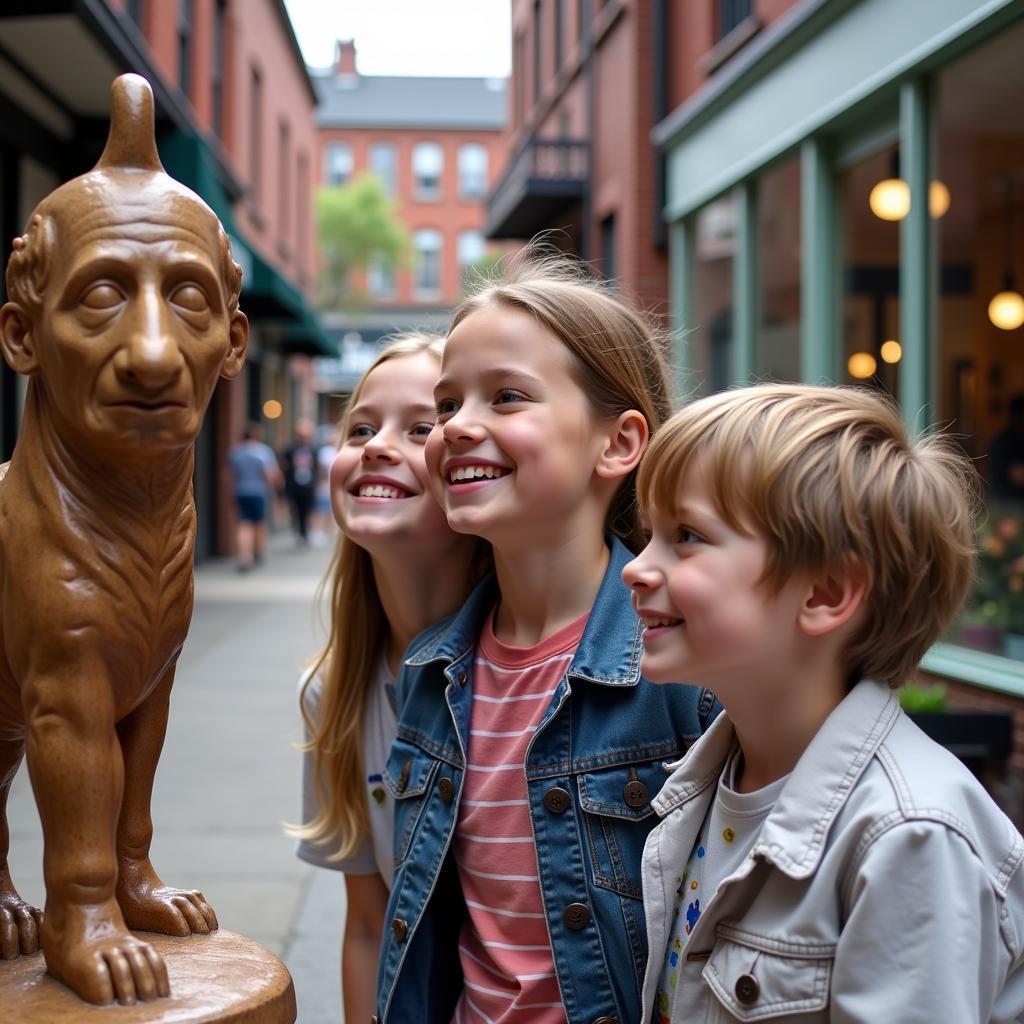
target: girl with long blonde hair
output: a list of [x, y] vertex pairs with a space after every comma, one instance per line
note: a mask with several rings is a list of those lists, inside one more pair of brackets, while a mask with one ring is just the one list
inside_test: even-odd
[[302, 681], [300, 703], [306, 726], [303, 825], [292, 830], [299, 839], [297, 856], [316, 865], [344, 872], [348, 904], [341, 959], [345, 1019], [368, 1020], [373, 1011], [373, 989], [385, 909], [392, 878], [393, 802], [382, 783], [382, 773], [396, 729], [394, 682], [405, 648], [425, 627], [458, 608], [481, 573], [475, 570], [480, 548], [474, 539], [451, 531], [428, 486], [423, 452], [435, 418], [432, 389], [439, 371], [443, 341], [420, 334], [399, 336], [384, 348], [356, 386], [343, 419], [340, 444], [330, 470], [331, 506], [341, 530], [334, 556], [323, 585], [330, 597], [331, 621], [328, 642]]

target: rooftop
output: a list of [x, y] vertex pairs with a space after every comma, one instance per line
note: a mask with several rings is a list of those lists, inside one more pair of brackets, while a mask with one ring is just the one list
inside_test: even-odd
[[416, 128], [502, 131], [507, 121], [506, 78], [371, 76], [337, 72], [333, 69], [311, 69], [310, 73], [320, 101], [315, 111], [316, 121], [320, 128]]

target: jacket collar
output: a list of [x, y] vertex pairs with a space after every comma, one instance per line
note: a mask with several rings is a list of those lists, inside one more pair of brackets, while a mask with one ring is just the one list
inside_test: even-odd
[[[861, 680], [831, 713], [803, 753], [765, 823], [751, 855], [763, 857], [795, 880], [807, 877], [817, 870], [830, 830], [856, 784], [901, 713], [897, 697], [888, 686], [873, 680]], [[724, 712], [687, 754], [651, 805], [661, 817], [715, 783], [735, 742], [735, 731]]]
[[[640, 677], [640, 658], [642, 654], [642, 626], [632, 608], [626, 586], [621, 579], [621, 570], [634, 556], [618, 538], [609, 537], [610, 558], [581, 640], [567, 674], [571, 677], [611, 686], [635, 686]], [[430, 641], [406, 660], [407, 665], [415, 667], [437, 662], [448, 664], [461, 659], [475, 647], [486, 617], [499, 598], [496, 576], [492, 573], [476, 587], [462, 607]]]

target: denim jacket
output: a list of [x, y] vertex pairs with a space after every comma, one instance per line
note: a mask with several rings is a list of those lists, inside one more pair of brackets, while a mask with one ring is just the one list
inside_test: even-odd
[[[926, 736], [901, 710], [896, 695], [881, 683], [859, 682], [826, 720], [794, 768], [746, 859], [721, 884], [697, 921], [682, 952], [670, 1019], [696, 1024], [761, 1021], [771, 1024], [937, 1024], [1006, 1024], [1024, 1019], [1024, 839], [960, 762]], [[643, 1023], [648, 1024], [669, 941], [679, 875], [685, 867], [736, 735], [726, 715], [721, 716], [675, 771], [653, 803], [663, 821], [649, 835], [643, 857], [643, 886], [651, 956], [644, 987]]]
[[[527, 752], [525, 772], [542, 896], [559, 985], [569, 1024], [633, 1024], [639, 1017], [641, 985], [647, 952], [641, 897], [640, 859], [646, 836], [657, 820], [650, 802], [666, 779], [663, 763], [681, 757], [719, 707], [708, 692], [690, 686], [652, 684], [640, 676], [641, 628], [619, 573], [632, 555], [613, 539], [609, 564], [576, 654], [556, 690]], [[426, 631], [413, 643], [399, 678], [399, 725], [383, 779], [395, 799], [395, 879], [388, 904], [377, 984], [377, 1018], [383, 1024], [449, 1024], [463, 984], [456, 942], [466, 914], [451, 850], [466, 770], [475, 648], [483, 623], [499, 597], [493, 576], [480, 585], [457, 614]]]

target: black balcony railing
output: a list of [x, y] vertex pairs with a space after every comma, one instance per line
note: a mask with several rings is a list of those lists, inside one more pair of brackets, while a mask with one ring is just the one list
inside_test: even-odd
[[516, 150], [506, 172], [488, 199], [487, 235], [492, 238], [527, 238], [544, 229], [567, 226], [559, 220], [582, 200], [590, 173], [590, 145], [588, 141], [575, 139], [539, 139], [531, 136]]

